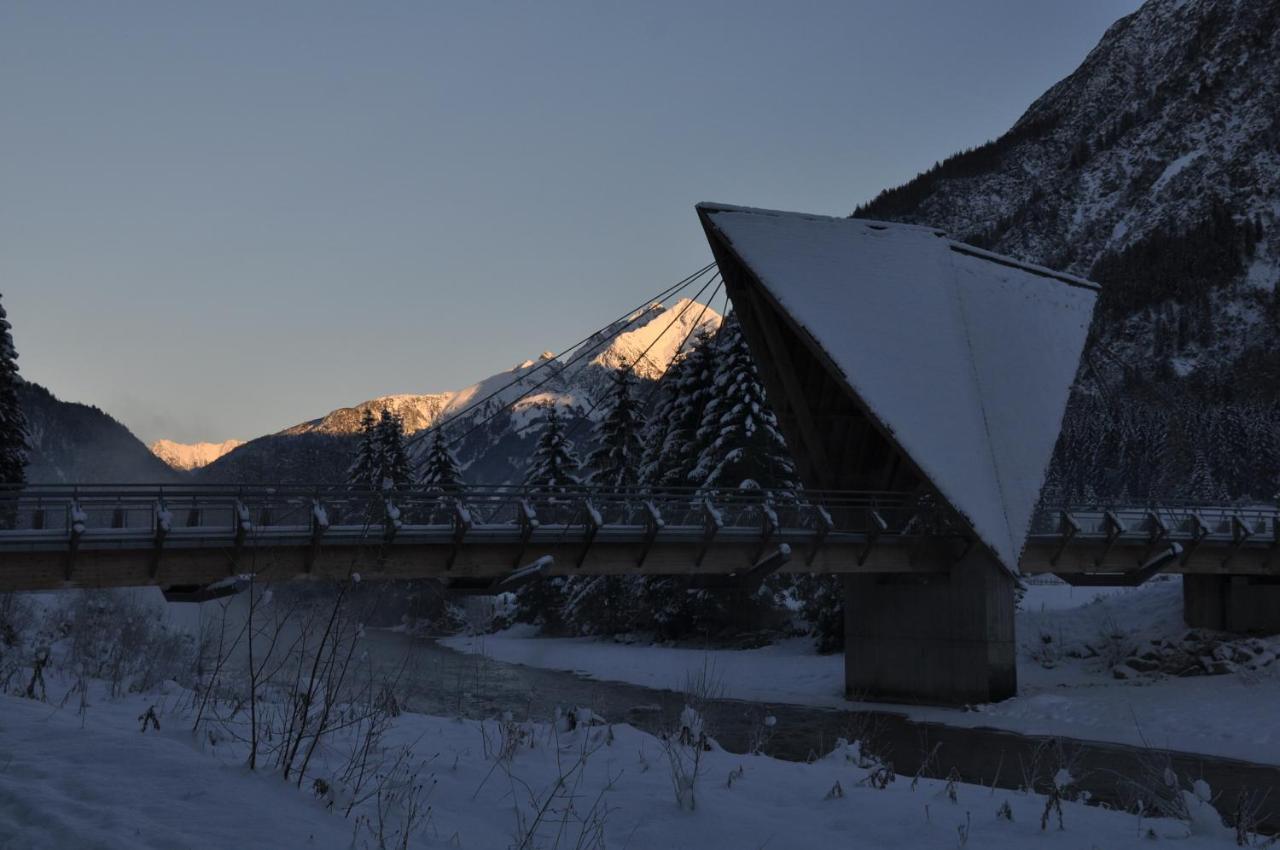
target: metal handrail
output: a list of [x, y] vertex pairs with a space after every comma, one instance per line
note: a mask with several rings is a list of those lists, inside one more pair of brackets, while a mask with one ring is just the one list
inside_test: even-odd
[[[323, 503], [333, 527], [383, 525], [391, 501], [401, 528], [451, 525], [455, 500], [464, 503], [478, 526], [517, 526], [524, 506], [535, 510], [543, 527], [569, 528], [581, 526], [597, 515], [605, 526], [647, 528], [651, 523], [651, 509], [658, 511], [668, 529], [703, 527], [703, 501], [710, 496], [728, 528], [759, 529], [767, 517], [781, 528], [813, 530], [830, 524], [834, 532], [864, 532], [874, 524], [887, 522], [892, 534], [920, 536], [945, 524], [932, 503], [905, 493], [878, 491], [803, 491], [799, 493], [775, 493], [765, 490], [731, 490], [710, 494], [693, 487], [604, 489], [583, 485], [555, 489], [517, 485], [470, 485], [453, 494], [421, 485], [381, 490], [343, 485], [35, 485], [19, 488], [0, 488], [0, 544], [37, 532], [45, 536], [66, 534], [77, 511], [87, 534], [110, 531], [123, 537], [154, 531], [161, 505], [177, 538], [204, 530], [235, 528], [243, 511], [257, 530], [308, 527], [314, 505]], [[580, 507], [589, 500], [594, 510], [585, 514]]]

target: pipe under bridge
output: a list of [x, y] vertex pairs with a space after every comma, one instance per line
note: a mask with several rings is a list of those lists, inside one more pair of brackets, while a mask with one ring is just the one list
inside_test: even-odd
[[[382, 492], [338, 485], [306, 486], [37, 485], [0, 493], [0, 591], [156, 585], [191, 590], [250, 573], [264, 581], [302, 578], [439, 579], [457, 591], [496, 592], [545, 574], [692, 574], [709, 587], [748, 586], [772, 572], [923, 574], [946, 572], [973, 546], [963, 529], [934, 499], [903, 493], [862, 491], [804, 491], [797, 497], [748, 490], [714, 494], [679, 489], [656, 492], [579, 487], [553, 492], [522, 486], [471, 486], [449, 495], [418, 486]], [[1020, 563], [1023, 574], [1055, 573], [1073, 584], [1137, 584], [1159, 573], [1280, 577], [1280, 513], [1274, 505], [1231, 507], [1164, 502], [1145, 506], [1091, 505], [1045, 506], [1035, 515]]]

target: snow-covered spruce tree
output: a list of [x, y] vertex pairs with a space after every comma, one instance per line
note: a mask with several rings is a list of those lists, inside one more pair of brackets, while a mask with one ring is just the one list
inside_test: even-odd
[[412, 468], [405, 447], [403, 421], [400, 416], [384, 408], [377, 425], [377, 445], [381, 462], [379, 487], [383, 490], [402, 489], [410, 485], [412, 478]]
[[677, 359], [660, 380], [656, 394], [656, 400], [646, 412], [646, 426], [642, 435], [642, 454], [639, 472], [639, 483], [647, 490], [651, 490], [660, 482], [662, 475], [661, 460], [663, 447], [665, 446], [671, 415], [677, 396], [676, 387], [684, 359]]
[[[544, 519], [555, 520], [556, 497], [576, 489], [580, 484], [578, 474], [580, 465], [567, 438], [565, 426], [553, 404], [548, 404], [545, 408], [541, 431], [528, 467], [524, 483], [536, 499], [535, 506]], [[516, 591], [515, 620], [539, 624], [548, 632], [559, 632], [565, 629], [564, 609], [567, 589], [565, 577], [553, 576], [531, 582]]]
[[430, 522], [435, 523], [448, 523], [452, 521], [454, 509], [453, 504], [454, 500], [460, 498], [463, 491], [464, 485], [458, 461], [446, 442], [443, 429], [438, 427], [433, 430], [431, 445], [422, 468], [421, 482], [434, 501], [434, 505], [430, 512]]
[[25, 469], [27, 462], [28, 428], [18, 397], [18, 389], [21, 379], [18, 373], [17, 354], [12, 337], [10, 324], [2, 304], [0, 304], [0, 485], [20, 485], [25, 483]]
[[378, 490], [381, 479], [381, 460], [377, 429], [377, 423], [371, 410], [366, 409], [362, 415], [358, 442], [355, 457], [348, 471], [348, 483], [354, 487]]
[[[776, 504], [796, 501], [798, 487], [794, 463], [768, 403], [751, 353], [736, 317], [731, 314], [723, 324], [712, 349], [714, 370], [694, 442], [699, 448], [698, 460], [688, 474], [688, 483], [709, 496], [747, 489], [768, 491], [767, 499]], [[755, 593], [708, 594], [704, 591], [688, 592], [681, 601], [685, 610], [692, 606], [695, 624], [700, 616], [726, 617], [727, 625], [739, 628], [759, 628], [784, 615], [786, 599], [794, 597], [804, 606], [805, 599], [811, 596], [816, 600], [839, 598], [836, 587], [817, 586], [830, 580], [816, 578], [798, 583], [789, 576], [771, 576]], [[813, 610], [811, 622], [842, 622], [842, 614]], [[677, 606], [676, 613], [689, 620], [689, 613]], [[711, 623], [703, 620], [699, 627], [708, 631]]]
[[[717, 336], [702, 335], [678, 367], [666, 406], [665, 437], [662, 450], [645, 470], [660, 490], [665, 487], [703, 487], [705, 472], [698, 469], [699, 461], [711, 446], [715, 432], [709, 428], [708, 413], [716, 403], [717, 382], [725, 368], [725, 341], [729, 332], [726, 324]], [[758, 625], [765, 619], [765, 609], [772, 607], [772, 591], [754, 595], [692, 588], [688, 576], [667, 576], [649, 579], [645, 584], [643, 609], [648, 621], [646, 625], [662, 638], [704, 637]], [[721, 444], [728, 447], [735, 435], [729, 432]], [[778, 480], [790, 490], [794, 491], [794, 482]]]
[[777, 499], [792, 500], [798, 488], [794, 463], [760, 383], [755, 363], [736, 317], [731, 314], [725, 322], [716, 341], [716, 366], [709, 400], [704, 408], [696, 438], [702, 450], [689, 475], [689, 482], [705, 491], [764, 488]]
[[700, 332], [694, 341], [690, 350], [678, 364], [676, 373], [669, 379], [673, 381], [666, 407], [662, 441], [656, 456], [648, 465], [649, 483], [656, 488], [684, 488], [690, 485], [689, 477], [698, 460], [701, 448], [697, 438], [704, 411], [712, 396], [714, 375], [715, 336], [707, 332]]
[[628, 369], [618, 369], [615, 373], [610, 391], [606, 413], [596, 428], [597, 449], [589, 456], [587, 463], [591, 485], [612, 490], [627, 489], [639, 484], [639, 473], [643, 450], [641, 435], [644, 429], [644, 421], [639, 401], [634, 397], [634, 379]]
[[421, 482], [427, 489], [429, 493], [450, 496], [457, 495], [462, 491], [464, 484], [458, 462], [445, 440], [443, 429], [436, 427], [433, 432], [432, 441], [423, 468]]
[[527, 470], [524, 483], [534, 493], [541, 496], [554, 496], [575, 489], [580, 485], [579, 474], [580, 464], [573, 451], [573, 445], [567, 438], [565, 426], [554, 405], [548, 404], [545, 408], [541, 431]]
[[[627, 369], [617, 369], [611, 389], [608, 409], [596, 429], [597, 448], [589, 457], [587, 464], [592, 486], [614, 491], [631, 489], [639, 483], [639, 469], [642, 452], [641, 434], [644, 424], [640, 403], [634, 396], [634, 379]], [[641, 605], [643, 580], [638, 576], [571, 576], [565, 583], [566, 598], [564, 608], [566, 625], [573, 631], [583, 634], [613, 634], [632, 630]]]

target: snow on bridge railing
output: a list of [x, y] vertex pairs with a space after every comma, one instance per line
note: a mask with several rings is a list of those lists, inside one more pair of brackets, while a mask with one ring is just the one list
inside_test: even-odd
[[697, 488], [617, 489], [575, 486], [554, 489], [515, 485], [470, 485], [455, 493], [416, 485], [379, 491], [343, 485], [94, 484], [0, 487], [0, 545], [26, 537], [69, 535], [77, 516], [89, 536], [139, 537], [156, 533], [157, 516], [167, 518], [170, 533], [180, 536], [202, 530], [244, 534], [246, 520], [253, 531], [310, 529], [320, 505], [328, 522], [325, 530], [357, 528], [393, 536], [415, 527], [453, 527], [463, 515], [468, 528], [521, 527], [523, 511], [532, 510], [539, 528], [604, 527], [653, 527], [655, 510], [663, 529], [702, 528], [706, 523], [705, 504], [710, 503], [724, 528], [768, 530], [803, 529], [815, 532], [921, 536], [952, 532], [952, 526], [928, 499], [893, 491], [825, 491], [773, 492], [757, 488], [709, 492]]

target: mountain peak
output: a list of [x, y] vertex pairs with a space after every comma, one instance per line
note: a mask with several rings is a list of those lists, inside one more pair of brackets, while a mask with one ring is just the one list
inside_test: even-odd
[[183, 443], [162, 439], [149, 444], [148, 448], [154, 455], [174, 469], [185, 471], [189, 471], [206, 466], [244, 443], [244, 441], [233, 439], [217, 443], [209, 442]]

